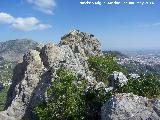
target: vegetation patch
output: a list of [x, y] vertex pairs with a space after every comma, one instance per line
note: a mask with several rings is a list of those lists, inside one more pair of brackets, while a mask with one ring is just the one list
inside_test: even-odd
[[85, 119], [85, 93], [86, 81], [84, 80], [78, 81], [76, 77], [70, 72], [62, 68], [58, 70], [57, 73], [58, 78], [53, 81], [50, 88], [48, 89], [47, 93], [49, 100], [43, 103], [37, 107], [36, 108], [35, 110], [40, 120], [81, 120]]
[[130, 77], [128, 83], [121, 88], [119, 88], [114, 92], [119, 93], [133, 93], [133, 94], [149, 98], [152, 98], [150, 99], [160, 97], [160, 82], [159, 78], [155, 75], [154, 74], [150, 74], [144, 75], [146, 74], [141, 74], [139, 78], [135, 79], [131, 78]]

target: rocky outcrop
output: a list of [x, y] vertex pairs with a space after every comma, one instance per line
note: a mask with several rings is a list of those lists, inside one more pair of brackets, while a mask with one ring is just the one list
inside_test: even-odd
[[[6, 105], [7, 111], [6, 111], [8, 115], [17, 119], [20, 119], [24, 116], [26, 109], [30, 103], [31, 98], [33, 99], [37, 98], [35, 97], [41, 93], [37, 93], [35, 90], [39, 83], [41, 79], [41, 77], [44, 72], [44, 68], [43, 64], [39, 55], [40, 53], [34, 50], [32, 50], [28, 52], [24, 57], [23, 63], [19, 64], [16, 69], [14, 75], [13, 82], [8, 93], [8, 97]], [[38, 92], [40, 92], [39, 90]]]
[[109, 101], [105, 103], [101, 109], [101, 119], [104, 120], [159, 120], [160, 118], [156, 112], [155, 112], [153, 108], [154, 106], [148, 99], [140, 96], [134, 95], [130, 93], [129, 94], [123, 93], [125, 94], [118, 94], [112, 97]]
[[109, 81], [109, 86], [115, 88], [119, 86], [123, 87], [121, 86], [126, 85], [128, 80], [125, 75], [121, 72], [114, 71], [109, 77], [108, 79]]
[[100, 49], [101, 45], [97, 38], [95, 38], [93, 34], [85, 33], [81, 32], [78, 30], [74, 30], [72, 31], [68, 34], [65, 35], [61, 38], [60, 45], [69, 45], [74, 52], [75, 53], [80, 53], [82, 55], [100, 55], [102, 54], [101, 47]]
[[56, 70], [61, 67], [63, 67], [70, 70], [78, 77], [85, 78], [91, 83], [94, 79], [91, 72], [89, 71], [87, 61], [87, 56], [90, 55], [96, 55], [101, 54], [100, 48], [100, 44], [97, 39], [93, 37], [93, 35], [74, 30], [69, 33], [63, 37], [59, 45], [50, 44], [39, 46], [37, 46], [35, 50], [31, 50], [27, 53], [25, 54], [23, 58], [23, 62], [17, 65], [14, 71], [14, 74], [11, 87], [10, 88], [8, 94], [6, 106], [5, 108], [6, 110], [4, 113], [11, 117], [15, 118], [17, 120], [24, 118], [29, 118], [34, 119], [34, 115], [32, 113], [32, 109], [39, 103], [46, 99], [45, 91], [49, 86], [51, 82], [56, 76]]
[[[128, 80], [124, 74], [120, 72], [114, 72], [110, 75], [109, 80], [109, 87], [102, 82], [97, 82], [93, 76], [91, 71], [89, 71], [87, 60], [89, 55], [97, 56], [102, 55], [100, 48], [100, 44], [98, 40], [91, 34], [81, 32], [77, 30], [74, 30], [62, 37], [61, 42], [57, 45], [51, 44], [37, 46], [34, 50], [30, 50], [25, 54], [23, 58], [23, 62], [17, 65], [14, 70], [14, 74], [12, 80], [12, 84], [9, 89], [5, 109], [6, 110], [0, 113], [0, 119], [5, 120], [22, 120], [20, 119], [26, 120], [30, 119], [34, 120], [36, 118], [32, 112], [34, 107], [43, 101], [47, 100], [46, 91], [50, 85], [51, 81], [56, 78], [56, 70], [61, 67], [71, 70], [78, 78], [85, 78], [88, 82], [88, 87], [94, 86], [95, 91], [105, 87], [106, 93], [114, 89], [118, 86], [122, 86], [126, 84]], [[134, 95], [130, 94], [119, 94], [112, 97], [102, 108], [101, 115], [103, 120], [123, 120], [131, 119], [135, 120], [144, 119], [151, 119], [158, 120], [158, 115], [160, 112], [159, 102], [156, 102], [150, 106], [148, 99]]]

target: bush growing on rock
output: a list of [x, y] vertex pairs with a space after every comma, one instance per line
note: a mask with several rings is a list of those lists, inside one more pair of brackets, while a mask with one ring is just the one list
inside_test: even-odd
[[89, 67], [89, 68], [93, 73], [93, 74], [96, 78], [97, 81], [101, 81], [107, 84], [108, 84], [108, 78], [111, 73], [115, 71], [120, 71], [124, 73], [127, 73], [127, 70], [117, 63], [115, 59], [114, 59], [115, 57], [111, 55], [107, 55], [105, 56], [99, 56], [101, 57], [93, 56], [89, 57], [88, 61]]
[[81, 120], [85, 119], [85, 98], [84, 100], [85, 92], [86, 82], [85, 80], [77, 81], [77, 78], [70, 72], [64, 69], [59, 69], [58, 68], [57, 73], [58, 78], [53, 81], [50, 87], [47, 92], [48, 100], [47, 102], [43, 103], [37, 107], [36, 108], [35, 110], [40, 120]]
[[85, 98], [86, 102], [86, 108], [87, 120], [101, 120], [100, 113], [101, 115], [101, 108], [106, 101], [111, 97], [112, 93], [112, 92], [105, 93], [107, 92], [102, 88], [97, 90], [93, 89], [89, 89], [86, 93], [86, 97], [85, 95], [86, 99]]
[[88, 114], [89, 120], [100, 120], [100, 113], [102, 105], [111, 97], [112, 93], [112, 91], [107, 93], [104, 87], [107, 87], [109, 84], [108, 77], [115, 71], [121, 71], [125, 73], [127, 73], [127, 70], [117, 63], [114, 56], [110, 55], [105, 55], [107, 56], [90, 56], [88, 60], [89, 68], [93, 73], [94, 77], [95, 77], [97, 82], [101, 82], [105, 83], [105, 86], [99, 89], [94, 89], [90, 88], [87, 92], [86, 95], [86, 99], [87, 109], [86, 107]]
[[128, 85], [125, 85], [121, 88], [117, 89], [116, 92], [121, 93], [119, 92], [126, 93], [133, 93], [133, 94], [149, 98], [153, 98], [158, 97], [160, 96], [160, 81], [156, 75], [152, 74], [141, 74], [140, 77], [136, 78], [138, 79], [130, 78], [129, 80], [127, 84]]
[[[92, 88], [91, 86], [89, 89], [86, 83], [86, 80], [81, 80], [75, 76], [69, 71], [61, 68], [57, 70], [56, 75], [57, 73], [57, 78], [53, 81], [50, 87], [47, 91], [48, 100], [37, 107], [36, 107], [35, 111], [37, 115], [40, 120], [81, 120], [85, 119], [86, 120], [100, 120], [101, 118], [101, 108], [104, 104], [111, 96], [116, 94], [117, 93], [132, 93], [137, 95], [146, 97], [150, 98], [157, 97], [160, 95], [160, 82], [157, 77], [151, 74], [152, 75], [143, 75], [143, 74], [139, 77], [135, 79], [130, 77], [127, 83], [123, 86], [118, 86], [111, 91], [107, 93], [104, 87], [97, 89]], [[92, 70], [97, 82], [100, 83], [106, 83], [106, 88], [108, 84], [108, 78], [113, 72], [114, 71], [122, 71], [123, 73], [127, 73], [127, 70], [122, 67], [115, 61], [113, 56], [108, 56], [102, 57], [90, 57], [88, 61], [90, 70]]]

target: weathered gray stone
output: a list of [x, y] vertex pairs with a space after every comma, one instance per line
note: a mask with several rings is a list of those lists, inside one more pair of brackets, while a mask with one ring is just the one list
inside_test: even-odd
[[102, 53], [100, 48], [101, 46], [100, 42], [94, 37], [94, 35], [87, 33], [80, 32], [79, 30], [74, 30], [72, 31], [68, 34], [67, 34], [62, 37], [59, 45], [69, 45], [71, 48], [75, 53], [79, 53], [83, 56], [84, 55], [101, 55]]
[[149, 103], [148, 99], [143, 97], [134, 95], [130, 93], [129, 94], [123, 93], [125, 94], [118, 94], [112, 97], [109, 101], [105, 103], [101, 109], [101, 119], [104, 120], [159, 120], [160, 118], [153, 109], [151, 103]]
[[79, 78], [84, 78], [88, 80], [89, 84], [95, 84], [92, 82], [95, 82], [91, 72], [90, 72], [88, 67], [87, 60], [88, 55], [97, 55], [101, 53], [100, 48], [100, 44], [97, 39], [93, 37], [93, 35], [77, 31], [72, 31], [64, 37], [62, 39], [59, 45], [59, 46], [53, 44], [49, 44], [42, 46], [38, 47], [34, 50], [30, 50], [29, 52], [24, 55], [23, 62], [17, 65], [14, 71], [14, 75], [13, 77], [12, 84], [9, 90], [5, 109], [4, 113], [11, 117], [15, 118], [17, 120], [24, 118], [27, 118], [34, 119], [34, 114], [32, 114], [32, 111], [35, 106], [46, 99], [46, 95], [45, 93], [51, 82], [56, 76], [56, 70], [61, 67], [63, 67], [72, 71]]
[[[29, 104], [31, 98], [33, 94], [35, 89], [38, 85], [38, 84], [41, 79], [40, 77], [43, 73], [44, 67], [42, 63], [41, 59], [39, 55], [40, 54], [39, 52], [35, 50], [32, 50], [28, 52], [24, 57], [23, 64], [22, 62], [23, 69], [20, 69], [23, 71], [14, 71], [16, 72], [14, 77], [13, 80], [13, 84], [10, 88], [8, 95], [8, 98], [6, 106], [7, 109], [6, 112], [8, 115], [17, 119], [21, 119], [25, 114], [26, 109]], [[16, 83], [17, 82], [19, 83]]]
[[16, 119], [7, 115], [5, 111], [3, 112], [1, 112], [0, 115], [0, 120], [16, 120]]
[[153, 104], [153, 108], [156, 113], [160, 116], [160, 100], [158, 99], [156, 100], [154, 100]]
[[122, 86], [121, 87], [126, 84], [127, 84], [128, 79], [127, 79], [125, 75], [121, 72], [114, 71], [109, 77], [108, 79], [109, 81], [109, 86], [115, 88], [118, 86]]
[[48, 44], [43, 47], [42, 48], [40, 55], [43, 62], [44, 66], [48, 68], [48, 67], [52, 67], [56, 62], [62, 59], [61, 49], [57, 46], [53, 44], [49, 43], [51, 44]]

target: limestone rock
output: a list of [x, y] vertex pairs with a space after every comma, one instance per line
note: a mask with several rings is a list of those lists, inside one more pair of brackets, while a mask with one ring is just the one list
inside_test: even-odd
[[33, 108], [41, 102], [47, 99], [46, 96], [46, 91], [50, 85], [51, 81], [55, 79], [56, 75], [56, 70], [61, 67], [63, 67], [70, 70], [79, 78], [85, 78], [91, 85], [94, 80], [94, 78], [89, 70], [87, 62], [88, 56], [89, 55], [97, 55], [101, 53], [100, 49], [100, 45], [99, 41], [90, 34], [85, 33], [77, 31], [73, 31], [63, 37], [59, 45], [50, 44], [39, 46], [34, 50], [31, 50], [25, 54], [23, 58], [23, 62], [18, 64], [15, 68], [11, 86], [8, 92], [8, 95], [4, 113], [11, 117], [15, 118], [17, 120], [24, 118], [24, 119], [27, 118], [34, 119], [34, 115], [32, 112]]
[[127, 79], [125, 75], [121, 72], [114, 71], [109, 77], [108, 79], [109, 81], [109, 86], [112, 87], [116, 88], [117, 86], [121, 86], [121, 87], [126, 84], [127, 84], [128, 79]]
[[160, 100], [158, 99], [154, 101], [153, 104], [153, 108], [158, 115], [160, 116]]
[[38, 94], [35, 90], [39, 83], [41, 79], [41, 77], [40, 77], [43, 73], [44, 66], [43, 65], [41, 59], [39, 55], [40, 54], [39, 52], [35, 50], [30, 50], [25, 56], [24, 54], [23, 63], [17, 65], [14, 72], [15, 72], [13, 78], [13, 83], [10, 88], [8, 93], [8, 97], [6, 105], [6, 109], [7, 107], [6, 113], [11, 117], [13, 117], [17, 119], [21, 119], [25, 114], [26, 108], [29, 106], [31, 98], [33, 97], [33, 95], [37, 93]]
[[80, 32], [79, 30], [75, 30], [71, 31], [71, 32], [67, 34], [62, 37], [59, 45], [69, 45], [74, 52], [76, 53], [80, 53], [82, 55], [101, 55], [102, 53], [100, 48], [101, 44], [100, 43], [94, 36], [94, 35], [87, 33]]
[[43, 47], [42, 47], [40, 55], [44, 65], [46, 66], [44, 67], [52, 67], [53, 64], [55, 64], [55, 62], [61, 59], [62, 59], [61, 56], [61, 49], [57, 46], [53, 44], [49, 43], [51, 44], [48, 44]]
[[153, 109], [152, 106], [153, 105], [149, 103], [148, 99], [143, 97], [134, 95], [133, 94], [129, 94], [123, 93], [125, 94], [118, 94], [112, 97], [109, 101], [105, 103], [101, 109], [101, 119], [104, 120], [159, 120], [160, 118]]
[[0, 120], [16, 120], [16, 119], [7, 115], [6, 112], [1, 112], [0, 115]]

